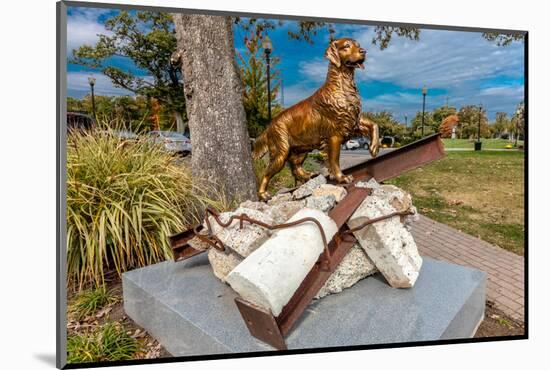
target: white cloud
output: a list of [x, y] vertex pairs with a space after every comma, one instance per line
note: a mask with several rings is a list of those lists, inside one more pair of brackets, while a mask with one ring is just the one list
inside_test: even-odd
[[100, 34], [110, 35], [111, 33], [105, 29], [104, 25], [97, 20], [100, 16], [109, 12], [109, 10], [88, 8], [73, 8], [72, 14], [67, 18], [67, 51], [68, 55], [72, 55], [72, 50], [84, 45], [94, 45], [98, 39], [97, 35]]
[[[398, 37], [393, 38], [388, 48], [382, 51], [371, 43], [374, 33], [372, 27], [364, 27], [354, 32], [348, 29], [348, 34], [358, 40], [367, 50], [366, 70], [356, 70], [356, 78], [359, 84], [364, 86], [375, 81], [389, 83], [409, 92], [402, 91], [372, 96], [363, 96], [363, 106], [365, 110], [390, 110], [402, 121], [406, 115], [411, 119], [422, 107], [422, 97], [420, 90], [423, 85], [428, 86], [428, 95], [426, 101], [427, 110], [446, 104], [448, 97], [450, 105], [459, 107], [471, 104], [483, 104], [492, 120], [497, 111], [512, 112], [517, 104], [523, 99], [523, 86], [511, 86], [496, 82], [500, 76], [518, 80], [524, 75], [523, 45], [518, 43], [505, 47], [499, 47], [483, 38], [480, 33], [433, 30], [422, 30], [419, 42]], [[328, 63], [326, 59], [319, 57], [308, 61], [304, 61], [299, 64], [299, 72], [305, 81], [299, 86], [310, 85], [320, 86], [325, 79]], [[444, 90], [446, 94], [433, 95], [433, 89]], [[411, 89], [417, 89], [417, 93], [410, 93]]]
[[324, 82], [326, 77], [329, 64], [328, 60], [320, 58], [317, 58], [310, 61], [301, 61], [299, 64], [299, 73], [307, 79], [312, 82], [318, 83], [320, 86]]
[[285, 87], [284, 92], [285, 106], [288, 107], [306, 98], [314, 93], [318, 88], [313, 86], [307, 86], [302, 84], [290, 85], [292, 86]]
[[71, 96], [84, 96], [90, 92], [90, 86], [88, 80], [89, 77], [94, 77], [96, 81], [94, 88], [95, 95], [113, 95], [117, 96], [124, 95], [134, 95], [132, 92], [125, 89], [119, 88], [114, 86], [109, 78], [101, 73], [73, 72], [69, 72], [67, 75], [67, 88]]
[[523, 75], [523, 44], [513, 44], [505, 48], [499, 46], [486, 40], [478, 33], [435, 30], [422, 30], [420, 34], [420, 42], [394, 36], [388, 48], [382, 51], [370, 44], [373, 36], [373, 30], [363, 31], [353, 35], [367, 49], [366, 73], [358, 74], [358, 79], [390, 82], [406, 88], [418, 88], [424, 85], [434, 88], [452, 89], [473, 82], [501, 75], [519, 77]]

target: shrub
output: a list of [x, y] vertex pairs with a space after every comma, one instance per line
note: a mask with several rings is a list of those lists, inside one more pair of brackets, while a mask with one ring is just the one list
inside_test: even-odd
[[172, 253], [168, 243], [168, 236], [198, 222], [203, 209], [207, 204], [222, 210], [226, 205], [223, 194], [216, 194], [213, 187], [192, 178], [189, 168], [176, 162], [172, 155], [146, 139], [122, 140], [110, 131], [98, 129], [87, 133], [74, 133], [69, 136], [67, 150], [67, 272], [69, 283], [80, 289], [90, 283], [100, 286], [104, 284], [104, 274], [114, 269], [118, 275], [127, 270], [172, 258]]
[[112, 302], [116, 302], [117, 298], [115, 295], [104, 286], [90, 289], [78, 293], [69, 305], [69, 312], [76, 320], [80, 320], [94, 313], [99, 309]]
[[67, 337], [67, 362], [72, 363], [94, 362], [107, 361], [128, 360], [133, 358], [134, 354], [141, 350], [141, 346], [138, 341], [127, 334], [123, 326], [117, 323], [109, 323], [92, 332], [75, 334]]

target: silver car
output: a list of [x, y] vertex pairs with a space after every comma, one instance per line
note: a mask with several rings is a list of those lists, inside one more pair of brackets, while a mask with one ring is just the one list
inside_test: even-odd
[[172, 152], [185, 155], [191, 153], [192, 148], [190, 139], [186, 136], [180, 133], [175, 132], [171, 131], [150, 131], [147, 135], [155, 142], [163, 145], [166, 150]]

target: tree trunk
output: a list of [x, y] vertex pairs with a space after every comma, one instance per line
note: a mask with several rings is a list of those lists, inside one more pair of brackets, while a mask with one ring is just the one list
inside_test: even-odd
[[231, 200], [238, 201], [249, 199], [256, 200], [256, 178], [253, 170], [250, 146], [246, 123], [246, 117], [242, 101], [242, 85], [235, 62], [235, 55], [231, 21], [229, 17], [199, 15], [173, 14], [176, 31], [176, 35], [181, 58], [187, 114], [192, 144], [192, 169], [193, 175], [213, 182], [220, 188], [224, 190]]
[[182, 113], [177, 111], [174, 111], [174, 115], [176, 120], [177, 126], [177, 132], [182, 133], [184, 133], [186, 128], [187, 127], [185, 122], [184, 121]]

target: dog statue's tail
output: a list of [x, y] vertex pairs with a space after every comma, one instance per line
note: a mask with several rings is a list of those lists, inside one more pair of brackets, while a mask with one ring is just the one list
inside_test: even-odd
[[256, 138], [252, 155], [253, 160], [255, 160], [259, 159], [268, 151], [267, 134], [269, 127], [268, 127]]

